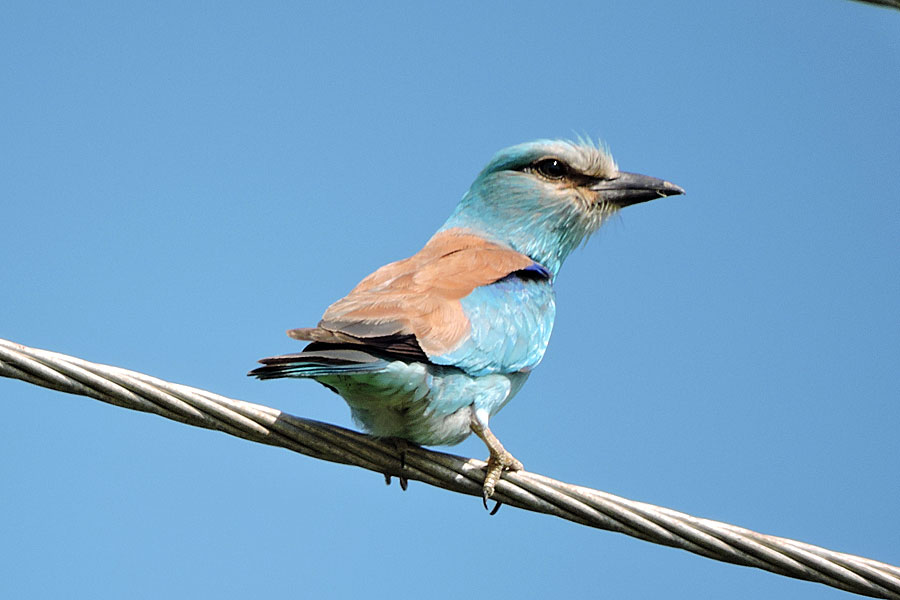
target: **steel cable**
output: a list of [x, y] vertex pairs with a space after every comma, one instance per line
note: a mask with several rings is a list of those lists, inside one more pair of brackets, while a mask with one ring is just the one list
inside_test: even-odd
[[[391, 443], [333, 425], [292, 416], [272, 408], [229, 398], [113, 366], [101, 365], [62, 354], [31, 348], [0, 339], [0, 375], [64, 392], [81, 395], [126, 408], [152, 413], [183, 423], [216, 430], [261, 443], [278, 446], [319, 459], [356, 466], [474, 496], [481, 496], [485, 462], [415, 447], [406, 448], [403, 465], [396, 447]], [[900, 567], [787, 539], [762, 534], [721, 522], [698, 518], [673, 510], [631, 500], [524, 471], [504, 473], [493, 497], [507, 505], [552, 515], [584, 525], [622, 533], [651, 542], [678, 548], [720, 561], [759, 568], [790, 577], [813, 581], [866, 596], [900, 599]]]

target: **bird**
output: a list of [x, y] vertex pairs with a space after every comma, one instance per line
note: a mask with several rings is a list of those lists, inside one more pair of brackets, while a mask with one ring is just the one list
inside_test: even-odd
[[313, 379], [344, 398], [356, 423], [373, 436], [423, 446], [456, 445], [473, 433], [486, 444], [489, 454], [482, 491], [485, 509], [504, 471], [521, 471], [524, 465], [506, 450], [489, 426], [490, 420], [517, 394], [535, 367], [541, 362], [550, 338], [556, 313], [554, 284], [565, 258], [621, 208], [685, 192], [681, 187], [664, 180], [620, 170], [606, 147], [582, 138], [575, 140], [540, 140], [511, 146], [496, 153], [475, 179], [448, 219], [416, 254], [376, 269], [342, 298], [330, 305], [316, 326], [288, 330], [289, 337], [309, 343], [300, 352], [266, 358], [248, 374], [263, 380], [288, 377]]

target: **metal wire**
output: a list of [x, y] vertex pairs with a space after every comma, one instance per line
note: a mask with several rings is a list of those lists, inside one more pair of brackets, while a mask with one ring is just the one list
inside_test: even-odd
[[[62, 354], [31, 348], [0, 339], [0, 375], [69, 393], [82, 395], [119, 406], [151, 413], [188, 424], [224, 432], [256, 442], [282, 447], [319, 459], [362, 467], [379, 473], [412, 479], [460, 493], [481, 496], [485, 462], [414, 447], [405, 449], [405, 465], [401, 465], [396, 446], [337, 426], [289, 415], [269, 407], [233, 399], [112, 366], [100, 365]], [[679, 548], [716, 560], [759, 568], [790, 577], [812, 581], [870, 597], [900, 599], [900, 567], [752, 531], [721, 522], [698, 518], [665, 508], [634, 501], [524, 471], [504, 474], [493, 497], [508, 505], [556, 516], [584, 525], [619, 532], [651, 542]]]

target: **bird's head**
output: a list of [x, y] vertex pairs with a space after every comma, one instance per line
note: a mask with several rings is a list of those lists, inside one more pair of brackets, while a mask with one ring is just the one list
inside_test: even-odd
[[657, 198], [684, 193], [683, 189], [664, 180], [619, 171], [615, 162], [606, 150], [587, 142], [549, 141], [544, 140], [512, 146], [498, 152], [479, 175], [442, 229], [461, 228], [473, 231], [492, 241], [505, 244], [529, 256], [547, 268], [555, 275], [568, 254], [598, 228], [611, 215], [623, 207]]

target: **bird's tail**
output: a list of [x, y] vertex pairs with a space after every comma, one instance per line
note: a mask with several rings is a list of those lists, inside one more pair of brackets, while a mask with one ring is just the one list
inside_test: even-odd
[[259, 361], [262, 365], [247, 374], [262, 380], [289, 377], [303, 378], [342, 374], [347, 374], [379, 371], [387, 365], [387, 361], [360, 350], [345, 349], [306, 351], [293, 354], [264, 358]]

